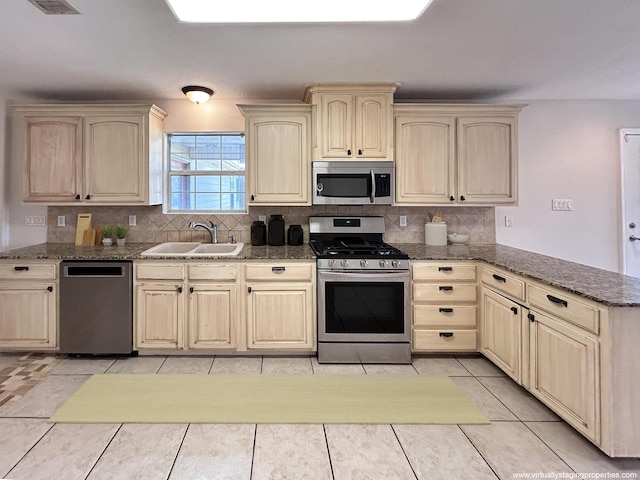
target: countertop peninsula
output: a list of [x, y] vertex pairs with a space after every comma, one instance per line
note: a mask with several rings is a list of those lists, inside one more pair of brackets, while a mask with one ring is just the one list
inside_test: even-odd
[[[432, 260], [449, 261], [456, 260], [481, 261], [584, 297], [611, 307], [640, 307], [640, 279], [601, 269], [540, 254], [498, 244], [433, 246], [411, 243], [397, 243], [392, 245], [408, 254], [411, 260]], [[177, 255], [162, 257], [141, 257], [141, 253], [156, 244], [149, 243], [131, 243], [121, 247], [114, 246], [108, 247], [99, 246], [89, 247], [58, 243], [45, 243], [0, 253], [0, 260], [29, 260], [46, 259], [69, 260], [137, 260], [142, 259], [153, 260], [188, 259], [192, 261], [247, 260], [315, 260], [315, 255], [308, 243], [301, 246], [252, 246], [246, 243], [238, 256], [185, 257]]]

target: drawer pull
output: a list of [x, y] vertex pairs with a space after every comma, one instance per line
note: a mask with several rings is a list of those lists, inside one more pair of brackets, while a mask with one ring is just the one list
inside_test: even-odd
[[47, 289], [50, 293], [51, 292], [53, 291], [53, 287], [52, 286], [48, 286]]
[[439, 286], [439, 290], [442, 291], [451, 291], [453, 290], [453, 286]]
[[453, 267], [438, 267], [438, 271], [450, 272], [453, 271]]
[[454, 334], [451, 332], [439, 332], [439, 336], [442, 337], [447, 337], [445, 338], [453, 337]]
[[272, 267], [272, 272], [275, 273], [281, 273], [285, 272], [286, 268], [287, 267]]
[[442, 313], [453, 313], [454, 309], [452, 308], [441, 308], [443, 307], [439, 308], [439, 312]]
[[29, 269], [29, 267], [27, 266], [15, 266], [14, 269], [16, 271], [28, 271]]
[[177, 286], [177, 291], [180, 295], [183, 291], [183, 287], [179, 286], [178, 288]]
[[189, 290], [190, 293], [194, 293], [194, 287], [190, 287]]
[[568, 303], [567, 301], [556, 297], [552, 295], [547, 295], [547, 298], [550, 302], [561, 305], [565, 307], [568, 307]]
[[530, 313], [527, 315], [528, 319], [532, 322], [535, 322], [535, 315]]
[[492, 275], [495, 280], [506, 283], [506, 278], [496, 274], [494, 274]]
[[511, 307], [511, 309], [510, 310], [514, 313], [512, 314], [516, 315], [518, 314], [518, 310], [517, 307]]

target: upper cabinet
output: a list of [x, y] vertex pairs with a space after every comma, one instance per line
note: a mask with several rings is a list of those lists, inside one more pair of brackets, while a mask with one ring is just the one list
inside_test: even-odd
[[314, 160], [326, 159], [367, 160], [393, 160], [393, 131], [392, 127], [393, 113], [393, 95], [399, 84], [393, 83], [377, 83], [375, 84], [314, 84], [306, 86], [303, 99], [314, 106], [314, 121], [312, 155]]
[[24, 200], [28, 202], [145, 205], [162, 203], [163, 181], [163, 123], [166, 113], [154, 105], [32, 105], [13, 107], [14, 133], [14, 158], [22, 158], [25, 166], [24, 177]]
[[237, 105], [245, 117], [247, 176], [247, 205], [279, 205], [302, 206], [311, 205], [310, 188], [311, 179], [310, 162], [310, 144], [311, 106], [293, 104], [291, 105]]
[[524, 105], [473, 105], [399, 104], [394, 106], [395, 124], [396, 204], [415, 205], [444, 204], [462, 205], [466, 204], [483, 205], [513, 204], [517, 203], [517, 115]]

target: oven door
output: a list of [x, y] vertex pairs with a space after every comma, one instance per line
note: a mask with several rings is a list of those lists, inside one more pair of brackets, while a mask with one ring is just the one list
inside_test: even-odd
[[410, 342], [410, 316], [409, 271], [385, 271], [368, 272], [357, 271], [318, 271], [318, 341], [333, 342]]

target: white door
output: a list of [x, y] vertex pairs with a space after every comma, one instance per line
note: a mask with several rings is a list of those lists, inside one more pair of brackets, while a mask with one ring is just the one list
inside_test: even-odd
[[621, 254], [621, 272], [636, 277], [640, 277], [640, 128], [620, 129], [621, 181]]

